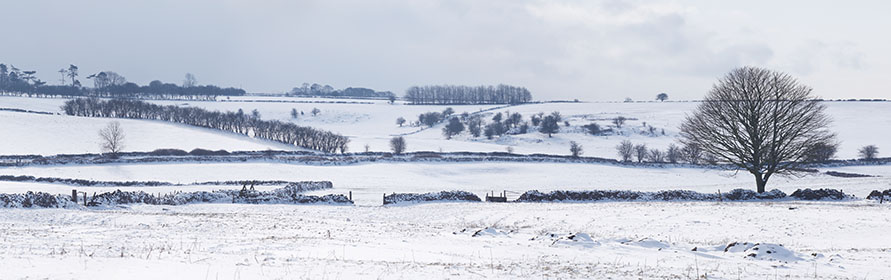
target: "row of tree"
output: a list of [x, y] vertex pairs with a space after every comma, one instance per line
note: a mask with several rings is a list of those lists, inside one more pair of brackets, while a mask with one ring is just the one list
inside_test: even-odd
[[423, 86], [414, 86], [407, 89], [403, 99], [411, 104], [435, 104], [439, 105], [450, 104], [520, 104], [529, 102], [533, 99], [530, 91], [523, 87], [519, 87], [501, 84], [497, 86], [465, 86], [445, 85]]
[[123, 76], [113, 71], [105, 71], [85, 76], [86, 79], [92, 80], [93, 88], [85, 87], [78, 78], [80, 74], [79, 67], [73, 64], [59, 70], [60, 76], [60, 85], [49, 85], [35, 76], [37, 71], [22, 70], [10, 65], [0, 64], [0, 91], [33, 95], [72, 96], [145, 98], [180, 98], [184, 96], [200, 96], [205, 97], [228, 96], [239, 96], [247, 94], [243, 89], [233, 88], [223, 88], [212, 85], [198, 85], [195, 76], [189, 73], [185, 77], [182, 85], [166, 83], [156, 80], [145, 86], [130, 82]]
[[309, 127], [298, 126], [292, 123], [277, 121], [260, 120], [258, 111], [248, 115], [241, 110], [237, 112], [228, 112], [208, 111], [200, 108], [169, 106], [163, 106], [140, 101], [116, 99], [104, 100], [93, 98], [78, 98], [66, 102], [62, 108], [67, 115], [91, 117], [124, 118], [157, 120], [173, 122], [226, 131], [278, 142], [314, 150], [330, 153], [340, 152], [344, 154], [347, 150], [348, 138], [338, 134]]
[[376, 91], [372, 89], [356, 87], [350, 87], [343, 89], [336, 89], [329, 85], [322, 85], [315, 83], [311, 84], [307, 83], [303, 83], [300, 87], [295, 87], [287, 94], [297, 96], [309, 96], [332, 97], [351, 97], [374, 98], [388, 98], [395, 97], [395, 94], [389, 91]]

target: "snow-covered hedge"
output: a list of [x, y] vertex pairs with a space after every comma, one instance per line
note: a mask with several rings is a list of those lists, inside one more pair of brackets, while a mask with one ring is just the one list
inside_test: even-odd
[[0, 208], [30, 208], [34, 207], [47, 208], [75, 208], [79, 206], [71, 200], [69, 195], [56, 195], [40, 192], [34, 193], [36, 192], [29, 192], [22, 194], [0, 194]]
[[[181, 205], [195, 203], [233, 203], [256, 204], [294, 204], [317, 203], [339, 203], [352, 204], [353, 202], [343, 195], [334, 195], [314, 196], [300, 194], [304, 192], [332, 188], [331, 182], [322, 181], [318, 182], [295, 182], [284, 187], [268, 191], [259, 191], [246, 189], [238, 190], [228, 190], [183, 192], [158, 196], [141, 191], [117, 191], [96, 194], [87, 199], [87, 206], [109, 206], [139, 203], [155, 205]], [[0, 194], [0, 207], [7, 208], [30, 208], [34, 207], [49, 208], [66, 208], [77, 207], [69, 195], [55, 195], [29, 192], [24, 194]]]
[[319, 182], [297, 182], [284, 187], [268, 191], [259, 191], [246, 189], [238, 190], [229, 190], [203, 191], [168, 194], [157, 196], [140, 191], [123, 191], [117, 190], [113, 192], [98, 194], [89, 199], [88, 206], [102, 206], [122, 204], [140, 203], [160, 205], [180, 205], [194, 203], [244, 203], [248, 204], [297, 203], [317, 203], [321, 202], [334, 203], [353, 203], [345, 195], [312, 196], [300, 194], [304, 192], [332, 188], [331, 182], [325, 181]]
[[194, 185], [272, 185], [299, 184], [303, 185], [308, 184], [315, 184], [320, 182], [293, 182], [277, 180], [267, 180], [259, 181], [255, 180], [241, 181], [210, 181], [185, 184], [180, 184], [168, 182], [152, 181], [98, 181], [78, 179], [47, 177], [37, 177], [24, 175], [20, 176], [0, 175], [0, 181], [23, 182], [58, 183], [79, 186], [116, 186], [120, 187], [141, 186], [171, 186]]
[[840, 190], [832, 189], [819, 189], [813, 190], [809, 188], [804, 189], [798, 189], [789, 196], [791, 197], [803, 200], [839, 200], [848, 199], [852, 197], [843, 193], [845, 192]]
[[419, 194], [415, 193], [392, 193], [394, 194], [384, 196], [383, 204], [393, 204], [407, 202], [418, 202], [441, 201], [473, 201], [478, 202], [482, 200], [476, 195], [472, 193], [464, 191], [444, 191], [440, 192], [435, 192]]
[[881, 191], [877, 190], [873, 190], [867, 197], [867, 199], [874, 200], [887, 201], [891, 201], [891, 189], [886, 189], [888, 190]]
[[547, 193], [540, 192], [536, 190], [528, 191], [522, 194], [516, 201], [519, 202], [542, 202], [565, 201], [654, 201], [658, 200], [667, 201], [709, 201], [728, 200], [732, 201], [753, 200], [781, 199], [786, 197], [785, 193], [779, 190], [774, 190], [760, 194], [751, 190], [735, 189], [726, 193], [702, 193], [686, 190], [671, 190], [652, 192], [647, 192], [616, 190], [570, 191], [564, 191], [560, 190]]

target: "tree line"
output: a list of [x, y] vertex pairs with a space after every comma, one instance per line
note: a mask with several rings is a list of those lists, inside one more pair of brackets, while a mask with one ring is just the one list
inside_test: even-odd
[[350, 87], [343, 89], [336, 89], [329, 85], [322, 85], [315, 83], [312, 84], [304, 83], [300, 87], [294, 87], [288, 94], [295, 96], [309, 96], [332, 97], [352, 97], [375, 98], [386, 98], [395, 97], [395, 94], [389, 91], [376, 91], [372, 89], [357, 87]]
[[237, 112], [228, 112], [209, 111], [199, 108], [170, 106], [163, 106], [141, 101], [116, 99], [104, 100], [93, 98], [78, 98], [66, 102], [62, 108], [66, 114], [76, 116], [139, 119], [159, 120], [221, 130], [278, 142], [328, 153], [346, 152], [349, 139], [344, 136], [330, 132], [279, 121], [260, 120], [258, 112], [251, 114], [245, 114], [241, 109]]
[[65, 96], [113, 97], [154, 99], [161, 98], [177, 98], [188, 97], [204, 99], [213, 99], [217, 96], [239, 96], [247, 94], [243, 89], [233, 88], [223, 88], [212, 85], [198, 85], [194, 75], [186, 74], [183, 84], [164, 83], [158, 80], [152, 81], [147, 85], [143, 86], [130, 82], [123, 76], [113, 71], [103, 71], [88, 75], [84, 78], [93, 81], [93, 87], [85, 87], [78, 78], [81, 74], [78, 66], [72, 64], [59, 70], [60, 76], [59, 85], [49, 85], [44, 81], [36, 77], [37, 70], [22, 70], [14, 66], [0, 63], [0, 91], [30, 95]]
[[532, 98], [530, 91], [523, 87], [512, 86], [503, 84], [496, 86], [466, 86], [444, 85], [422, 86], [414, 86], [407, 89], [403, 99], [410, 104], [435, 104], [439, 105], [448, 104], [518, 104], [530, 102]]

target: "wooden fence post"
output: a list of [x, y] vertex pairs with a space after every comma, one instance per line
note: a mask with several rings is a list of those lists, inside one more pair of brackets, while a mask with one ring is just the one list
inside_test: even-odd
[[72, 192], [72, 200], [76, 205], [77, 201], [77, 193], [76, 189], [73, 189]]

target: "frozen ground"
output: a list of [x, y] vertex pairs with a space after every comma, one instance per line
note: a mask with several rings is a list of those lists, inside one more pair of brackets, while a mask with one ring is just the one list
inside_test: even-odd
[[[167, 163], [2, 167], [0, 174], [112, 181], [161, 181], [187, 184], [202, 181], [249, 180], [332, 180], [335, 188], [308, 194], [353, 193], [356, 206], [308, 205], [250, 205], [206, 204], [179, 206], [130, 205], [111, 209], [0, 209], [0, 279], [114, 279], [140, 277], [164, 279], [442, 279], [610, 279], [891, 279], [891, 238], [891, 206], [863, 200], [836, 202], [610, 202], [588, 203], [435, 203], [379, 207], [383, 193], [464, 190], [480, 195], [506, 190], [510, 200], [525, 191], [616, 189], [647, 191], [686, 189], [705, 193], [754, 187], [750, 174], [691, 168], [647, 168], [604, 164], [489, 162], [451, 163], [370, 163], [324, 166], [268, 161], [250, 161], [237, 163]], [[411, 121], [422, 112], [441, 111], [447, 106], [409, 106], [372, 100], [372, 104], [306, 104], [302, 103], [157, 101], [161, 103], [203, 107], [213, 110], [259, 110], [265, 119], [279, 119], [336, 131], [352, 137], [351, 150], [385, 151], [391, 135], [406, 134], [409, 150], [502, 151], [510, 145], [518, 153], [567, 154], [569, 141], [579, 141], [588, 155], [615, 158], [614, 145], [625, 139], [662, 148], [674, 141], [678, 124], [696, 103], [586, 103], [532, 104], [508, 108], [527, 117], [534, 113], [560, 111], [573, 125], [550, 139], [537, 133], [491, 140], [469, 139], [466, 134], [447, 141], [440, 134], [441, 125], [415, 133], [418, 127], [398, 127], [394, 122], [399, 115]], [[97, 131], [112, 120], [0, 112], [0, 154], [97, 153]], [[150, 151], [158, 148], [247, 150], [292, 149], [282, 145], [204, 129], [152, 121], [119, 120], [127, 135], [127, 151]], [[842, 143], [839, 158], [853, 158], [861, 145], [886, 143], [891, 126], [891, 103], [827, 103]], [[821, 170], [872, 175], [877, 177], [841, 178], [821, 174], [772, 178], [769, 186], [789, 193], [799, 188], [835, 188], [864, 198], [871, 190], [891, 188], [891, 167], [882, 165], [820, 168]], [[619, 115], [630, 117], [627, 132], [634, 132], [645, 123], [666, 131], [666, 136], [654, 137], [631, 133], [622, 136], [596, 137], [583, 134], [575, 128], [593, 121], [607, 126], [609, 119]], [[0, 182], [0, 193], [35, 191], [70, 194], [72, 187], [89, 193], [111, 191], [119, 187], [75, 187], [59, 184]], [[36, 99], [1, 96], [0, 107], [56, 112], [65, 99]], [[218, 189], [232, 186], [188, 186], [119, 188], [157, 193]], [[493, 106], [452, 106], [457, 112], [486, 110]], [[287, 113], [293, 108], [306, 113], [293, 121]], [[265, 98], [269, 100], [311, 101], [315, 99]], [[323, 110], [319, 116], [309, 116], [313, 107]]]
[[387, 207], [311, 205], [196, 205], [169, 207], [137, 205], [119, 210], [0, 209], [0, 270], [4, 279], [40, 278], [114, 279], [138, 277], [193, 279], [511, 279], [523, 278], [578, 279], [734, 279], [882, 279], [891, 278], [891, 250], [889, 206], [863, 202], [699, 203], [640, 202], [636, 203], [546, 204], [440, 203]]
[[[410, 122], [415, 121], [420, 113], [435, 111], [440, 112], [450, 106], [459, 114], [463, 112], [471, 113], [499, 107], [495, 105], [427, 106], [403, 105], [400, 101], [393, 105], [381, 100], [351, 100], [247, 96], [236, 98], [228, 102], [174, 101], [151, 101], [166, 105], [192, 106], [221, 111], [235, 111], [241, 109], [248, 113], [257, 108], [263, 119], [276, 119], [338, 132], [351, 137], [350, 151], [364, 151], [367, 144], [372, 151], [389, 151], [388, 140], [395, 135], [407, 134], [408, 151], [477, 151], [481, 152], [504, 151], [511, 146], [516, 153], [533, 153], [568, 154], [568, 141], [577, 141], [583, 145], [586, 155], [599, 157], [616, 158], [615, 146], [623, 140], [630, 140], [636, 143], [644, 143], [651, 147], [665, 148], [676, 140], [678, 124], [698, 104], [694, 102], [636, 103], [554, 103], [521, 105], [492, 111], [485, 114], [487, 122], [491, 119], [493, 112], [520, 112], [526, 121], [534, 113], [559, 111], [572, 125], [568, 128], [561, 124], [561, 132], [551, 138], [536, 132], [523, 135], [505, 136], [497, 139], [471, 138], [466, 132], [448, 141], [441, 134], [442, 124], [419, 132], [420, 127], [400, 127], [395, 124], [396, 118], [403, 117]], [[881, 148], [891, 130], [891, 114], [883, 113], [891, 110], [891, 102], [827, 102], [828, 112], [834, 120], [832, 130], [838, 133], [841, 144], [838, 154], [839, 158], [857, 158], [857, 149], [865, 145], [874, 144]], [[53, 99], [0, 96], [0, 107], [16, 108], [40, 111], [58, 112], [65, 99]], [[583, 134], [580, 126], [593, 122], [605, 127], [612, 125], [609, 120], [617, 116], [623, 116], [634, 119], [627, 122], [624, 136], [592, 136]], [[242, 99], [255, 100], [311, 102], [316, 101], [331, 101], [362, 102], [362, 104], [329, 104], [262, 102], [237, 102]], [[640, 135], [643, 123], [657, 128], [659, 136]], [[290, 117], [292, 108], [305, 113], [296, 119]], [[322, 112], [317, 116], [311, 116], [310, 110], [318, 107]], [[665, 137], [660, 134], [665, 129]]]
[[[444, 190], [461, 190], [473, 192], [482, 197], [486, 192], [507, 190], [509, 199], [514, 199], [525, 191], [614, 189], [648, 191], [683, 189], [709, 193], [740, 188], [753, 189], [754, 179], [746, 173], [690, 168], [650, 168], [618, 166], [606, 164], [550, 163], [515, 163], [497, 162], [475, 163], [369, 163], [339, 166], [318, 166], [269, 162], [249, 162], [241, 163], [130, 164], [36, 166], [0, 168], [1, 175], [24, 175], [109, 181], [164, 181], [185, 184], [206, 181], [247, 180], [274, 180], [297, 181], [317, 180], [332, 181], [335, 189], [322, 192], [347, 194], [351, 191], [358, 205], [380, 205], [384, 193], [403, 192], [436, 192]], [[773, 177], [768, 188], [777, 188], [789, 194], [799, 188], [836, 188], [863, 198], [872, 190], [891, 188], [891, 177], [842, 178], [817, 174], [800, 177]], [[70, 193], [71, 186], [57, 184], [40, 184], [29, 187], [36, 190], [64, 194]], [[887, 170], [888, 166], [860, 167], [866, 175]], [[178, 187], [144, 187], [146, 191], [155, 193], [176, 190]], [[110, 191], [118, 188], [90, 187], [77, 187], [89, 191]], [[218, 186], [185, 186], [182, 190], [213, 189]], [[856, 167], [824, 169], [857, 171]], [[29, 188], [18, 184], [18, 190]], [[0, 181], [0, 189], [8, 183]]]
[[0, 133], [3, 139], [0, 143], [0, 154], [11, 155], [37, 154], [44, 155], [94, 153], [101, 153], [98, 132], [110, 122], [118, 121], [125, 134], [123, 151], [150, 151], [161, 148], [174, 148], [189, 151], [195, 148], [237, 150], [299, 150], [296, 147], [270, 141], [255, 139], [209, 129], [158, 121], [77, 117], [61, 115], [47, 115], [0, 111]]

